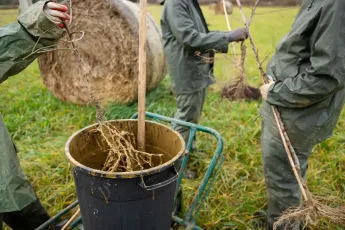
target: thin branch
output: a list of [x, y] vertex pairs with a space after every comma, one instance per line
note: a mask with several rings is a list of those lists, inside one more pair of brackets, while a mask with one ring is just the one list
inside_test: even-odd
[[264, 65], [262, 64], [267, 60], [270, 55], [271, 54], [267, 54], [264, 59], [260, 62], [260, 65]]
[[250, 18], [248, 22], [248, 27], [250, 27], [253, 17], [256, 11], [258, 5], [260, 1], [261, 0], [256, 0], [256, 1], [252, 9], [252, 12]]
[[[232, 31], [230, 23], [227, 12], [225, 0], [222, 0], [223, 4], [224, 13], [227, 24], [228, 30], [231, 31]], [[232, 47], [234, 56], [234, 60], [236, 63], [236, 52], [235, 45], [232, 41]]]
[[261, 63], [259, 57], [257, 49], [255, 48], [255, 44], [253, 40], [253, 38], [250, 32], [249, 27], [247, 23], [247, 20], [244, 13], [240, 0], [236, 0], [241, 13], [241, 14], [244, 24], [248, 31], [250, 41], [252, 48], [253, 49], [257, 64], [264, 82], [267, 83], [268, 83], [268, 81], [266, 77], [265, 77], [266, 75], [260, 63]]
[[274, 10], [261, 13], [255, 13], [255, 15], [263, 15], [277, 12], [281, 12], [295, 9], [297, 8], [289, 7], [291, 8], [282, 9], [278, 10]]

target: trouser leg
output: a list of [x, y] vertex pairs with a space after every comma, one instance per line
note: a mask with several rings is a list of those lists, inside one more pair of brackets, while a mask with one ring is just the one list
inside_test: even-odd
[[[262, 129], [261, 143], [263, 158], [263, 163], [266, 187], [268, 207], [268, 222], [270, 229], [273, 228], [273, 225], [284, 211], [291, 207], [300, 205], [301, 197], [301, 192], [291, 167], [283, 144], [275, 123], [269, 121], [263, 120]], [[302, 176], [305, 177], [308, 166], [308, 159], [314, 146], [303, 146], [303, 144], [297, 143], [298, 148], [294, 148], [301, 165]], [[300, 229], [299, 223], [293, 223], [288, 226], [281, 226], [277, 229], [291, 230]]]
[[[177, 110], [174, 118], [180, 120], [187, 122], [198, 124], [200, 119], [205, 101], [207, 87], [194, 93], [176, 95]], [[175, 124], [173, 124], [173, 128], [182, 135], [187, 145], [188, 142], [189, 136], [190, 131], [188, 127], [182, 126]]]
[[35, 229], [50, 219], [49, 215], [48, 214], [41, 204], [41, 203], [37, 198], [37, 200], [26, 207], [19, 211], [12, 212], [6, 213], [3, 214], [3, 219], [6, 224], [14, 230], [33, 230]]

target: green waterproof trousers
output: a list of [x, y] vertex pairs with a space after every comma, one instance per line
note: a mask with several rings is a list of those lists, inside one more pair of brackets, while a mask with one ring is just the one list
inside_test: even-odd
[[[272, 113], [268, 115], [263, 116], [262, 125], [261, 145], [263, 157], [263, 164], [266, 187], [267, 195], [268, 213], [268, 225], [269, 229], [273, 229], [273, 225], [284, 211], [293, 206], [299, 206], [301, 199], [301, 193], [298, 184], [291, 167], [277, 126]], [[308, 166], [308, 159], [315, 144], [309, 143], [303, 139], [293, 138], [291, 140], [301, 165], [302, 176], [305, 178]], [[277, 230], [295, 230], [300, 229], [299, 223], [293, 223], [288, 226], [280, 226]]]
[[37, 198], [33, 189], [30, 183], [21, 168], [17, 154], [17, 149], [14, 144], [6, 128], [0, 113], [0, 181], [0, 213], [17, 211], [22, 209], [30, 204], [36, 200]]
[[[200, 119], [205, 101], [206, 95], [207, 87], [193, 93], [189, 93], [176, 95], [177, 110], [174, 118], [177, 119], [187, 122], [198, 124]], [[188, 127], [173, 124], [173, 129], [180, 133], [184, 139], [186, 144], [188, 143], [189, 135], [190, 131]]]

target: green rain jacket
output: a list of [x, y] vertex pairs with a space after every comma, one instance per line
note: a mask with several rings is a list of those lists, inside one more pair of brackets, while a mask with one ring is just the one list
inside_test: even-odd
[[282, 114], [282, 116], [295, 148], [300, 143], [313, 145], [321, 142], [331, 136], [339, 117], [344, 104], [345, 92], [344, 88], [345, 72], [345, 0], [304, 0], [300, 10], [289, 34], [282, 39], [277, 47], [276, 52], [272, 59], [268, 65], [267, 73], [278, 81], [269, 88], [267, 103], [264, 103], [261, 113], [264, 119], [271, 120], [273, 125], [273, 116], [269, 104], [277, 105]]
[[[215, 51], [227, 54], [229, 41], [228, 33], [224, 32], [210, 32], [208, 28], [197, 0], [168, 0], [164, 2], [164, 7], [161, 19], [161, 26], [163, 38], [163, 43], [165, 55], [167, 59], [168, 69], [169, 74], [172, 80], [172, 89], [175, 94], [182, 94], [195, 92], [204, 88], [215, 82], [213, 74], [213, 62], [209, 63], [207, 61], [214, 57]], [[200, 52], [200, 56], [195, 54]]]
[[[64, 32], [61, 28], [48, 19], [43, 10], [44, 4], [48, 1], [39, 1], [33, 5], [19, 16], [18, 21], [9, 25], [0, 28], [0, 83], [4, 81], [9, 77], [18, 73], [27, 67], [38, 55], [33, 55], [25, 59], [32, 51], [40, 36], [41, 37], [35, 49], [56, 44], [57, 40], [63, 36]], [[30, 184], [21, 169], [18, 158], [16, 149], [7, 130], [0, 113], [0, 213], [7, 212], [17, 211], [22, 209], [37, 199]], [[10, 102], [1, 102], [5, 104]]]

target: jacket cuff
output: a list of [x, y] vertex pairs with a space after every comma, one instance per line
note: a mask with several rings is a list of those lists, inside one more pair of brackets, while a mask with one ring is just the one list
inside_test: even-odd
[[221, 37], [219, 42], [214, 49], [218, 52], [223, 53], [228, 53], [229, 46], [228, 35], [225, 33], [221, 33]]
[[29, 33], [33, 36], [38, 38], [39, 37], [46, 39], [52, 39], [57, 40], [64, 36], [65, 31], [48, 18], [44, 11], [44, 5], [50, 1], [39, 1], [30, 7], [18, 17], [18, 21], [26, 30]]

